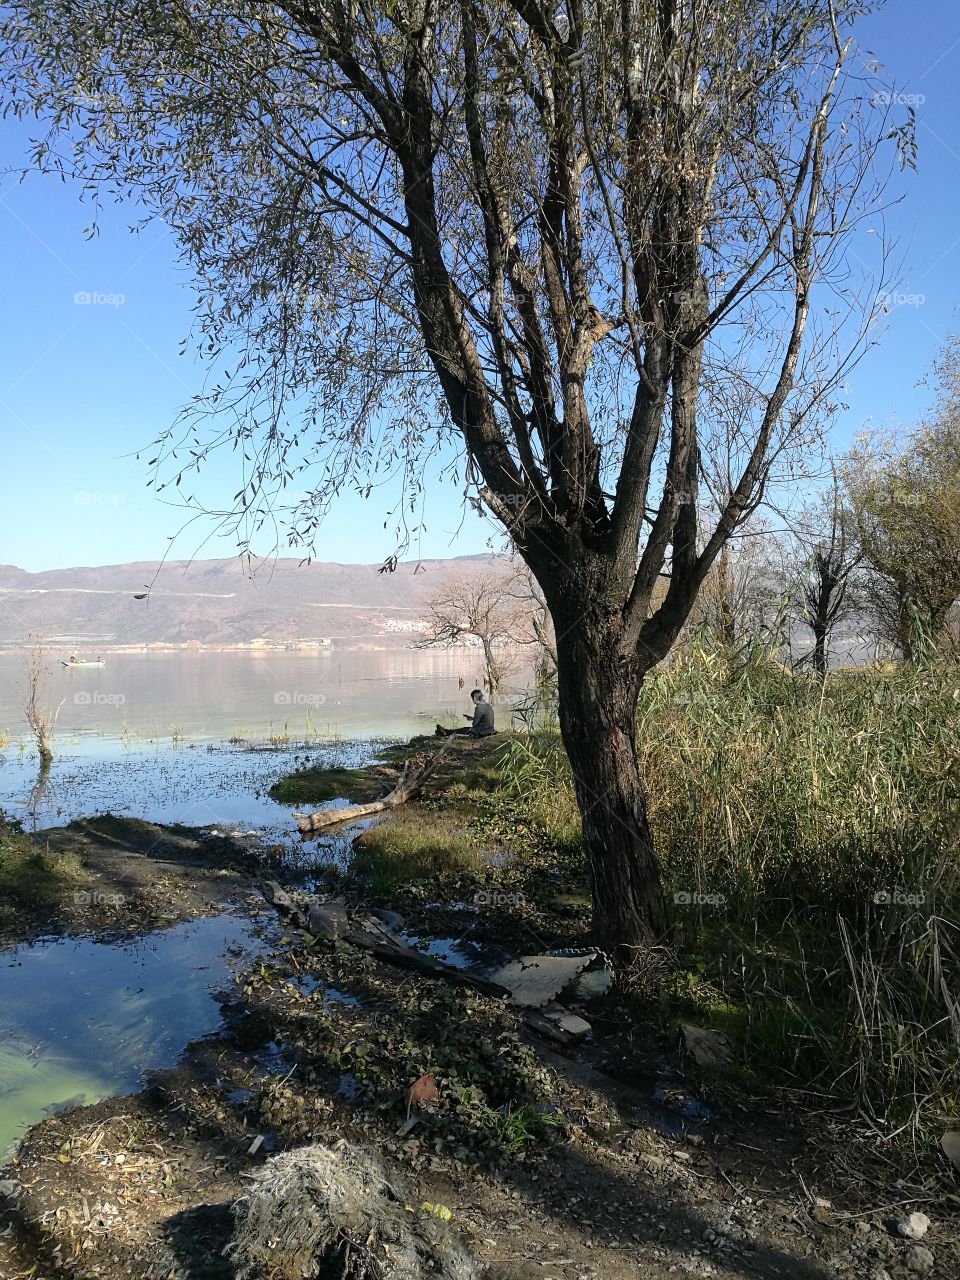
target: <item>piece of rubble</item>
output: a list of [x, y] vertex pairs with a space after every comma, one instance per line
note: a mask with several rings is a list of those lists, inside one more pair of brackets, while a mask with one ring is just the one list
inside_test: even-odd
[[565, 1032], [577, 1038], [582, 1038], [590, 1034], [592, 1030], [591, 1025], [588, 1021], [560, 1005], [554, 1002], [544, 1007], [541, 1011], [544, 1016], [554, 1022]]
[[305, 928], [307, 922], [304, 914], [286, 891], [275, 881], [266, 880], [261, 886], [261, 890], [266, 900], [278, 910], [281, 914], [286, 916], [296, 928]]
[[341, 899], [333, 899], [325, 902], [314, 901], [310, 903], [307, 915], [307, 928], [314, 937], [323, 937], [335, 940], [344, 937], [350, 927], [345, 901]]
[[397, 912], [383, 908], [375, 908], [369, 913], [373, 916], [389, 929], [394, 934], [401, 934], [405, 927], [405, 920], [403, 916]]
[[683, 1037], [684, 1047], [698, 1066], [709, 1068], [724, 1065], [733, 1059], [733, 1047], [725, 1033], [711, 1029], [703, 1028], [687, 1023], [680, 1023], [680, 1029]]
[[908, 1271], [921, 1275], [928, 1275], [932, 1273], [935, 1265], [935, 1258], [931, 1250], [921, 1245], [914, 1245], [906, 1252], [905, 1264]]
[[547, 955], [533, 955], [521, 956], [489, 975], [490, 980], [508, 989], [513, 1003], [528, 1008], [541, 1008], [548, 1004], [596, 958], [596, 953], [588, 951], [582, 954], [569, 956]]
[[960, 1170], [960, 1131], [949, 1131], [943, 1135], [941, 1142], [941, 1147], [944, 1153], [957, 1169]]
[[906, 1239], [917, 1241], [923, 1238], [930, 1226], [930, 1219], [921, 1212], [913, 1212], [897, 1222], [896, 1229], [899, 1235]]

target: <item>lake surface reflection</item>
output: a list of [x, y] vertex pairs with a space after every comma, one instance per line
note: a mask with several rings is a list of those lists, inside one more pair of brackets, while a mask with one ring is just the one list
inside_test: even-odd
[[[67, 670], [52, 652], [44, 699], [55, 716], [55, 746], [97, 752], [97, 740], [214, 740], [238, 737], [261, 739], [269, 735], [344, 737], [405, 737], [433, 729], [436, 720], [462, 725], [461, 713], [469, 708], [469, 689], [483, 684], [480, 652], [465, 648], [453, 650], [400, 649], [385, 651], [332, 650], [308, 652], [162, 652], [105, 654], [105, 667]], [[27, 729], [22, 710], [26, 654], [0, 654], [0, 734], [27, 743]], [[503, 696], [500, 721], [509, 720], [509, 706], [529, 684], [529, 673], [520, 668]]]
[[186, 1042], [216, 1029], [221, 1021], [218, 993], [230, 990], [233, 972], [261, 948], [252, 923], [235, 915], [193, 920], [128, 941], [112, 943], [73, 938], [33, 941], [0, 955], [0, 1164], [22, 1132], [60, 1107], [85, 1103], [139, 1088], [143, 1071], [175, 1065]]

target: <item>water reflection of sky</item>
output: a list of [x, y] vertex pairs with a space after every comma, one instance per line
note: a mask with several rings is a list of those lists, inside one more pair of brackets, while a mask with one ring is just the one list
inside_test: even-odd
[[[40, 702], [49, 709], [54, 722], [54, 745], [78, 754], [100, 754], [102, 742], [170, 744], [173, 737], [202, 744], [240, 737], [260, 742], [270, 737], [357, 739], [430, 733], [438, 719], [454, 727], [470, 709], [469, 689], [482, 682], [475, 652], [464, 650], [401, 650], [389, 651], [340, 650], [321, 656], [295, 652], [107, 653], [105, 667], [66, 669], [49, 653]], [[23, 711], [26, 678], [24, 653], [0, 653], [0, 735], [29, 748], [30, 738]], [[529, 672], [518, 668], [496, 702], [504, 720], [529, 685]]]
[[232, 971], [260, 946], [251, 922], [239, 917], [224, 915], [185, 922], [121, 944], [71, 938], [34, 942], [0, 954], [0, 1156], [30, 1126], [65, 1103], [89, 1102], [138, 1088], [143, 1071], [176, 1064], [185, 1043], [218, 1027], [220, 1010], [216, 993], [232, 986]]
[[327, 744], [313, 748], [284, 747], [264, 752], [227, 745], [216, 747], [139, 747], [126, 750], [117, 744], [103, 744], [100, 756], [57, 752], [45, 785], [37, 788], [37, 761], [16, 752], [0, 753], [0, 811], [23, 822], [27, 830], [62, 825], [75, 818], [110, 812], [155, 822], [256, 831], [268, 840], [286, 842], [295, 830], [290, 807], [273, 801], [266, 792], [279, 777], [302, 765], [319, 763], [351, 767], [369, 760], [382, 743], [366, 742]]

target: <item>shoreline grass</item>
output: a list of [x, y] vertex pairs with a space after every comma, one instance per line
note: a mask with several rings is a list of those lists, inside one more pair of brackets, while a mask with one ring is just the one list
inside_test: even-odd
[[18, 823], [6, 821], [0, 813], [0, 924], [15, 917], [19, 911], [35, 912], [55, 909], [70, 890], [75, 890], [88, 882], [79, 859], [73, 854], [41, 848], [35, 841], [21, 831]]
[[[648, 677], [638, 705], [638, 754], [674, 929], [675, 967], [661, 978], [655, 1001], [663, 1023], [696, 1018], [731, 1032], [739, 1050], [736, 1072], [741, 1085], [785, 1087], [804, 1097], [856, 1103], [885, 1136], [907, 1130], [921, 1143], [960, 1114], [960, 876], [957, 853], [960, 818], [960, 671], [948, 665], [830, 673], [825, 684], [760, 660], [738, 667], [696, 652]], [[488, 858], [498, 844], [514, 853], [509, 872], [532, 903], [547, 864], [562, 868], [549, 892], [585, 887], [578, 814], [565, 752], [539, 709], [533, 732], [502, 735], [495, 744], [470, 745], [420, 801], [392, 814], [361, 837], [353, 868], [372, 893], [389, 894], [420, 883], [438, 893], [445, 879], [454, 896], [472, 876], [495, 880], [501, 872]], [[346, 794], [352, 801], [375, 780], [370, 770], [312, 771], [298, 777], [316, 800]], [[392, 765], [427, 745], [423, 740], [389, 753]]]
[[[663, 1012], [702, 1017], [736, 1032], [742, 1066], [758, 1081], [770, 1076], [803, 1092], [853, 1100], [890, 1135], [904, 1127], [921, 1141], [960, 1113], [960, 670], [950, 665], [830, 673], [824, 685], [762, 661], [736, 669], [702, 652], [653, 673], [643, 687], [638, 708], [638, 752], [654, 838], [674, 923], [678, 967], [660, 1001]], [[557, 735], [541, 732], [513, 745], [504, 760], [504, 786], [528, 798], [531, 813], [557, 841], [575, 841], [578, 820], [568, 765]]]

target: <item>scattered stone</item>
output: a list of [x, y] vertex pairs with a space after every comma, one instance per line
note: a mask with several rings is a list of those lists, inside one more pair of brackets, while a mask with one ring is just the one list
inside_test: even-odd
[[292, 924], [297, 928], [305, 928], [307, 922], [303, 913], [290, 896], [277, 882], [267, 880], [261, 886], [261, 890], [266, 900], [282, 914], [289, 918]]
[[960, 1170], [960, 1131], [950, 1131], [945, 1133], [941, 1141], [941, 1146], [944, 1153], [957, 1169]]
[[372, 910], [370, 914], [372, 915], [390, 930], [398, 934], [402, 933], [406, 924], [405, 918], [397, 912], [383, 908], [377, 908]]
[[19, 1183], [11, 1179], [0, 1180], [0, 1197], [7, 1199], [15, 1199], [19, 1196], [21, 1188]]
[[313, 1280], [320, 1276], [351, 1275], [363, 1280], [399, 1280], [428, 1275], [445, 1280], [477, 1280], [480, 1271], [461, 1236], [450, 1227], [445, 1216], [419, 1208], [377, 1155], [341, 1140], [332, 1148], [316, 1145], [298, 1148], [271, 1158], [257, 1175], [248, 1194], [234, 1204], [235, 1233], [225, 1252], [236, 1267], [237, 1280], [255, 1280], [267, 1274], [279, 1280]]
[[923, 1238], [930, 1225], [930, 1220], [926, 1215], [920, 1212], [913, 1212], [896, 1223], [896, 1229], [900, 1236], [907, 1239], [917, 1241]]
[[311, 902], [308, 911], [307, 920], [309, 932], [316, 937], [324, 937], [336, 940], [345, 936], [350, 927], [345, 903], [340, 898], [326, 902]]
[[680, 1027], [685, 1049], [692, 1057], [698, 1066], [708, 1068], [724, 1065], [733, 1059], [733, 1049], [728, 1037], [722, 1032], [716, 1030], [698, 1027], [692, 1024], [681, 1023]]
[[828, 1224], [831, 1220], [830, 1210], [822, 1204], [815, 1204], [812, 1208], [810, 1212], [811, 1217], [820, 1224]]
[[926, 1247], [919, 1245], [914, 1245], [906, 1252], [905, 1263], [908, 1270], [916, 1274], [925, 1275], [932, 1273], [935, 1263], [934, 1254]]

